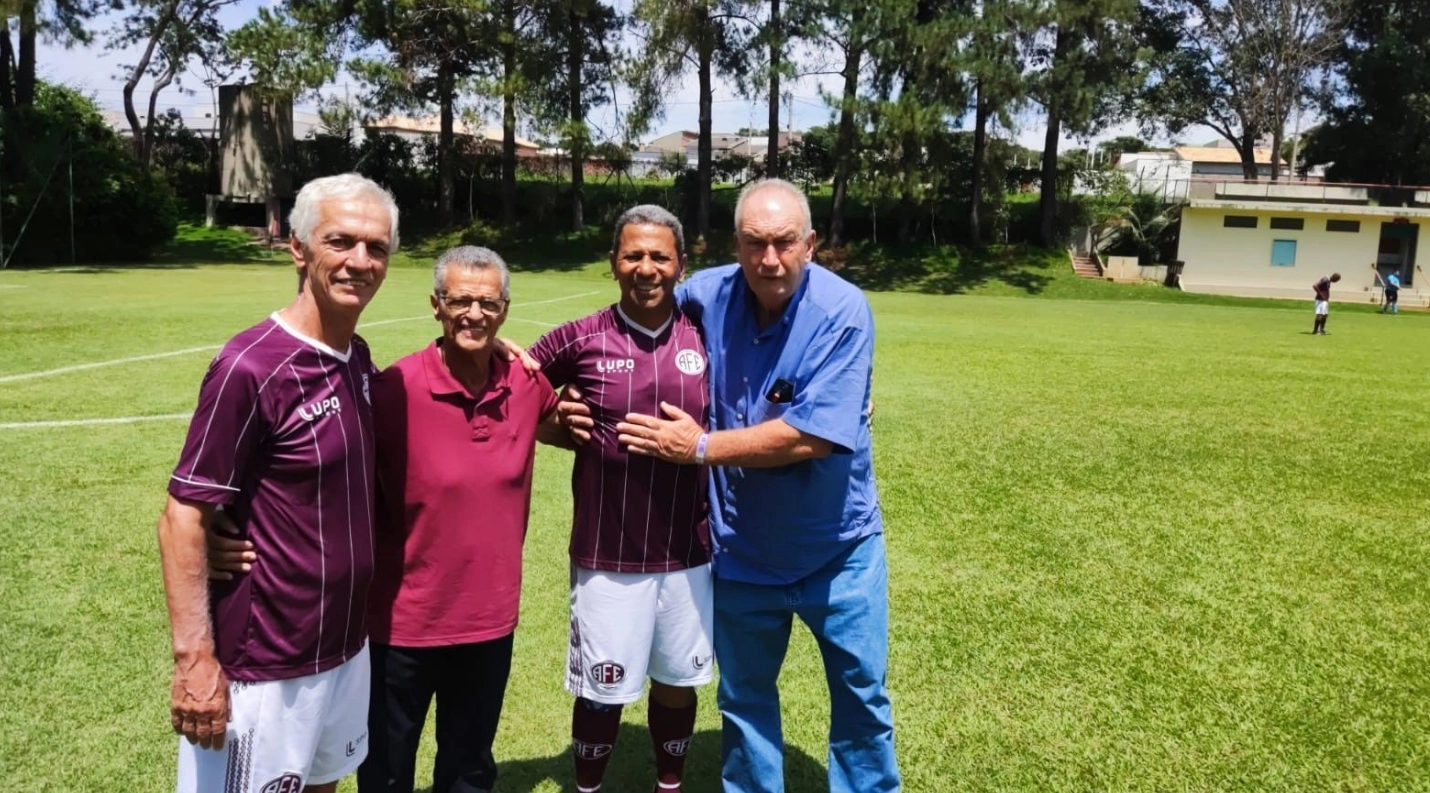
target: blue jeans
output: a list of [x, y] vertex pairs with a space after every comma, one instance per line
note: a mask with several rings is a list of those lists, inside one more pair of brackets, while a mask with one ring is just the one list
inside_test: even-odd
[[881, 793], [900, 790], [900, 778], [895, 757], [891, 705], [886, 686], [888, 643], [887, 565], [883, 534], [866, 537], [811, 575], [791, 585], [760, 585], [722, 579], [716, 574], [714, 592], [715, 614], [714, 646], [720, 671], [718, 698], [722, 716], [722, 779], [726, 793], [781, 793], [783, 789], [783, 741], [777, 680], [787, 649], [794, 616], [798, 615], [813, 633], [821, 650], [831, 702], [828, 772], [830, 793]]

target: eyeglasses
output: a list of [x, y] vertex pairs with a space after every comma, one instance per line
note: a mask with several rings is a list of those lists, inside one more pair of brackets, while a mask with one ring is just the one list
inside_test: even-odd
[[493, 298], [451, 297], [443, 294], [437, 296], [449, 312], [459, 316], [467, 314], [474, 304], [480, 309], [481, 313], [489, 317], [498, 317], [509, 304], [509, 300]]

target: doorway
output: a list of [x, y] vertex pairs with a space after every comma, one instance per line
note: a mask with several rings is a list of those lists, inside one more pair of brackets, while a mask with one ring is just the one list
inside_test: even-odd
[[1418, 243], [1419, 224], [1405, 222], [1382, 223], [1376, 266], [1382, 277], [1395, 273], [1403, 286], [1407, 287], [1413, 284]]

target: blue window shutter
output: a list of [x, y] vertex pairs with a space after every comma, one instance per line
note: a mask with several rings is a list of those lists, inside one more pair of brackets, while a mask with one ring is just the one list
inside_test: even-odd
[[1295, 265], [1296, 261], [1297, 241], [1293, 240], [1274, 240], [1272, 249], [1271, 262], [1272, 266], [1290, 267]]

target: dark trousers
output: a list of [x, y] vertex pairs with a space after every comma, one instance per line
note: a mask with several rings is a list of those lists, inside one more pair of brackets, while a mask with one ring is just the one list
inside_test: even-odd
[[498, 772], [491, 749], [500, 716], [511, 663], [513, 637], [509, 636], [485, 642], [429, 648], [409, 648], [370, 643], [372, 668], [369, 713], [369, 752], [358, 772], [359, 793], [411, 793], [413, 789], [418, 746], [430, 704], [435, 696], [437, 753], [431, 793], [473, 793], [492, 790]]

